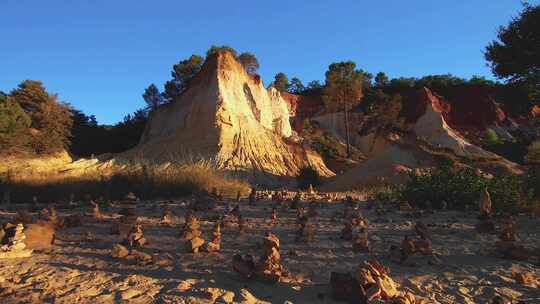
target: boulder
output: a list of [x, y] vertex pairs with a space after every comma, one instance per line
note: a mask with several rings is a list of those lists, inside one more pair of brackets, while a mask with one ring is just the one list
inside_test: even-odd
[[53, 246], [55, 237], [55, 230], [54, 225], [49, 222], [38, 220], [37, 222], [30, 224], [26, 225], [24, 232], [26, 237], [24, 241], [27, 248], [37, 250], [49, 249]]

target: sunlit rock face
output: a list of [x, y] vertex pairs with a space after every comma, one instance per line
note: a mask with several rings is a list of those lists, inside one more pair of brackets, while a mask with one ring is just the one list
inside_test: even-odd
[[244, 69], [231, 53], [222, 50], [210, 56], [206, 61], [201, 71], [192, 81], [188, 90], [172, 103], [159, 108], [151, 114], [140, 143], [130, 154], [146, 159], [172, 161], [190, 156], [212, 158], [220, 169], [278, 176], [295, 176], [301, 167], [310, 166], [314, 168], [323, 176], [334, 175], [325, 165], [320, 156], [292, 139], [293, 132], [289, 120], [289, 109], [278, 91], [271, 87], [265, 88], [259, 77], [254, 77], [247, 74]]

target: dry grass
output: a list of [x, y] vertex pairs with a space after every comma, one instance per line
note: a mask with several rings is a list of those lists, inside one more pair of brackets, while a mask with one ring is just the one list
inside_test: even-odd
[[11, 176], [3, 178], [0, 182], [2, 192], [9, 191], [12, 202], [30, 202], [35, 195], [42, 202], [58, 202], [67, 201], [73, 196], [75, 200], [88, 199], [119, 199], [132, 192], [142, 199], [168, 199], [188, 195], [203, 190], [211, 191], [215, 187], [224, 197], [235, 197], [238, 191], [245, 194], [249, 191], [249, 184], [217, 170], [210, 161], [198, 160], [200, 161], [189, 161], [179, 164], [162, 164], [140, 163], [129, 165], [115, 166], [104, 171], [94, 170], [75, 176], [61, 174], [57, 172], [17, 175], [17, 172], [11, 171]]

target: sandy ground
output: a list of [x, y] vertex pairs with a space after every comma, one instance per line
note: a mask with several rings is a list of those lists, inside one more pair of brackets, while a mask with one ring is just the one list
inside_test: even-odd
[[[415, 219], [410, 212], [392, 211], [382, 216], [370, 210], [363, 210], [364, 216], [370, 221], [369, 232], [374, 248], [374, 253], [353, 253], [351, 243], [339, 239], [342, 223], [331, 220], [334, 214], [344, 212], [342, 203], [320, 203], [320, 217], [314, 221], [317, 228], [316, 241], [309, 244], [295, 242], [296, 222], [296, 211], [280, 211], [276, 227], [271, 227], [269, 219], [272, 201], [258, 201], [254, 207], [242, 201], [241, 211], [248, 224], [245, 235], [239, 235], [235, 226], [227, 226], [222, 231], [222, 249], [220, 253], [185, 253], [183, 242], [179, 238], [185, 211], [182, 200], [170, 202], [139, 202], [137, 212], [142, 222], [145, 235], [149, 242], [141, 251], [161, 257], [169, 255], [169, 265], [140, 265], [128, 259], [112, 259], [111, 247], [122, 240], [123, 236], [110, 235], [109, 230], [119, 209], [104, 210], [105, 218], [99, 221], [88, 216], [82, 226], [57, 231], [57, 240], [52, 249], [46, 252], [35, 252], [30, 258], [12, 259], [0, 259], [0, 303], [226, 303], [227, 299], [245, 303], [257, 303], [257, 299], [270, 303], [339, 303], [331, 299], [328, 284], [331, 271], [354, 272], [361, 261], [376, 258], [392, 269], [391, 276], [403, 289], [407, 289], [433, 303], [486, 303], [496, 294], [526, 303], [540, 303], [540, 268], [538, 260], [523, 262], [506, 260], [498, 257], [494, 250], [495, 236], [475, 233], [476, 214], [470, 213], [447, 211], [423, 216], [422, 221], [430, 226], [434, 238], [433, 247], [441, 263], [430, 263], [428, 258], [421, 256], [414, 257], [404, 264], [393, 262], [388, 255], [390, 245], [399, 243], [404, 235], [411, 235]], [[294, 275], [298, 282], [270, 284], [241, 278], [231, 267], [232, 256], [237, 253], [250, 253], [258, 257], [257, 245], [266, 231], [273, 231], [281, 240], [282, 265]], [[540, 220], [524, 215], [518, 218], [518, 239], [526, 245], [540, 247]], [[215, 211], [202, 214], [202, 230], [206, 240], [210, 239], [214, 215], [224, 213], [227, 207], [224, 203]], [[159, 225], [161, 207], [167, 203], [176, 215], [172, 226]], [[519, 271], [532, 271], [537, 281], [529, 285], [518, 284], [514, 279], [513, 273]], [[82, 205], [76, 209], [59, 209], [61, 215], [91, 211], [90, 205]], [[16, 213], [5, 211], [0, 214], [3, 222], [14, 217]], [[366, 203], [359, 203], [365, 209]]]

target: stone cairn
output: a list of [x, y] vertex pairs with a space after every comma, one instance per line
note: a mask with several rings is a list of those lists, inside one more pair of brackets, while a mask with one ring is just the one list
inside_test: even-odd
[[430, 256], [434, 257], [431, 239], [431, 235], [426, 225], [419, 221], [414, 225], [414, 231], [417, 236], [405, 236], [401, 243], [399, 255], [400, 262], [404, 262], [410, 257], [417, 253], [419, 253], [426, 256]]
[[193, 253], [198, 253], [201, 248], [205, 242], [201, 237], [200, 226], [198, 218], [194, 214], [190, 214], [186, 215], [186, 220], [183, 231], [182, 238], [186, 241], [185, 246], [187, 251]]
[[246, 255], [242, 256], [238, 254], [233, 257], [233, 269], [244, 277], [249, 278], [256, 276], [264, 280], [267, 280], [272, 282], [276, 282], [280, 280], [284, 274], [284, 272], [280, 263], [280, 251], [279, 253], [280, 246], [279, 239], [274, 235], [270, 233], [267, 233], [263, 240], [261, 247], [261, 255], [258, 262], [256, 263], [251, 255]]
[[479, 208], [480, 213], [479, 217], [479, 221], [476, 227], [477, 232], [482, 233], [491, 233], [495, 232], [495, 224], [491, 218], [492, 212], [492, 204], [489, 192], [486, 187], [483, 192], [480, 193]]
[[307, 242], [305, 243], [313, 242], [315, 237], [315, 229], [314, 225], [310, 222], [310, 218], [305, 216], [298, 220], [299, 228], [299, 229], [296, 236], [296, 241], [301, 242]]
[[353, 225], [351, 221], [349, 220], [345, 220], [344, 227], [341, 231], [341, 239], [348, 241], [352, 240], [353, 238]]
[[367, 230], [365, 228], [361, 228], [353, 237], [352, 242], [353, 240], [353, 251], [356, 252], [371, 252], [372, 249]]
[[257, 274], [263, 278], [274, 282], [279, 280], [282, 275], [282, 268], [280, 262], [280, 243], [278, 238], [274, 234], [268, 233], [263, 240], [262, 245], [262, 254], [260, 258], [259, 263], [256, 268]]
[[163, 225], [172, 225], [174, 215], [172, 211], [170, 209], [168, 205], [163, 206], [163, 210], [160, 223]]
[[32, 254], [32, 250], [26, 248], [24, 241], [26, 237], [24, 233], [24, 227], [22, 223], [15, 224], [7, 223], [0, 231], [0, 258], [15, 258], [28, 257]]
[[278, 216], [278, 212], [276, 207], [273, 207], [271, 211], [269, 221], [271, 226], [277, 225], [276, 224]]
[[137, 224], [136, 207], [129, 205], [124, 205], [120, 211], [119, 210], [120, 217], [118, 221], [114, 221], [111, 226], [111, 231], [110, 229], [111, 234], [120, 235], [124, 235], [130, 231], [133, 226]]
[[92, 200], [90, 200], [90, 203], [93, 207], [92, 212], [92, 216], [96, 219], [102, 219], [103, 217], [103, 213], [102, 215], [101, 210], [98, 203], [97, 203]]
[[495, 244], [496, 250], [505, 258], [509, 259], [522, 260], [526, 260], [532, 255], [531, 251], [524, 246], [517, 243], [515, 231], [515, 219], [510, 216], [503, 220], [501, 230], [498, 236], [499, 240]]
[[126, 242], [127, 244], [130, 248], [143, 247], [147, 242], [143, 235], [142, 226], [140, 223], [136, 223], [131, 229], [128, 234], [126, 238]]
[[206, 246], [206, 251], [209, 252], [216, 252], [220, 251], [221, 241], [221, 224], [220, 222], [216, 222], [214, 226], [214, 231], [213, 229], [212, 236], [213, 236], [212, 241], [207, 243]]

